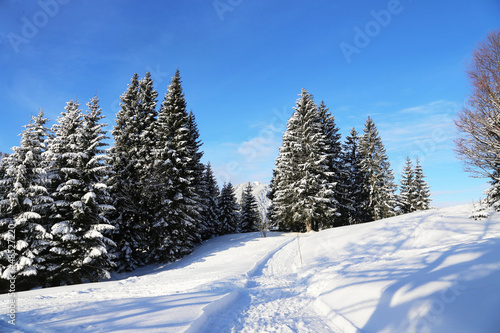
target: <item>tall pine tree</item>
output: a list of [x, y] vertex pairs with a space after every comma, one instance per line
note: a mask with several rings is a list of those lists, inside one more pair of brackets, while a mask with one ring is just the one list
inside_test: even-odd
[[269, 185], [269, 190], [266, 196], [270, 201], [270, 203], [266, 213], [266, 215], [268, 222], [268, 226], [272, 228], [277, 229], [284, 230], [283, 226], [280, 227], [279, 223], [280, 219], [279, 221], [278, 211], [274, 205], [276, 187], [275, 184], [277, 180], [277, 173], [275, 168], [272, 173], [273, 174]]
[[417, 159], [415, 167], [415, 175], [414, 180], [415, 182], [416, 210], [425, 210], [430, 209], [430, 201], [431, 203], [430, 194], [430, 188], [425, 180], [424, 181], [425, 176], [423, 172], [422, 166], [420, 164], [419, 160]]
[[205, 227], [202, 234], [202, 239], [206, 240], [218, 234], [219, 226], [219, 214], [218, 199], [220, 192], [217, 182], [213, 173], [212, 168], [210, 162], [206, 166], [204, 175], [205, 195], [204, 193], [205, 203], [206, 207], [202, 215], [203, 223]]
[[400, 183], [401, 183], [399, 196], [398, 199], [398, 204], [400, 209], [400, 213], [404, 214], [416, 211], [417, 209], [417, 198], [415, 176], [415, 171], [414, 171], [411, 159], [407, 157], [402, 173]]
[[234, 192], [234, 188], [230, 182], [223, 185], [220, 195], [218, 199], [219, 217], [219, 225], [218, 234], [221, 235], [237, 233], [239, 230], [239, 221], [238, 206]]
[[96, 280], [103, 277], [107, 278], [109, 274], [104, 269], [108, 270], [115, 267], [114, 256], [107, 251], [114, 250], [117, 245], [108, 237], [114, 228], [108, 219], [109, 213], [115, 210], [108, 181], [112, 175], [111, 164], [111, 160], [107, 154], [107, 150], [108, 144], [104, 141], [108, 139], [106, 128], [107, 124], [101, 121], [105, 118], [99, 105], [99, 100], [96, 95], [87, 104], [87, 111], [83, 115], [82, 129], [83, 139], [83, 150], [85, 154], [85, 164], [83, 167], [82, 174], [86, 193], [82, 199], [83, 205], [82, 210], [84, 213], [81, 218], [92, 223], [91, 230], [85, 237], [89, 239], [95, 237], [100, 240], [95, 240], [96, 247], [91, 249], [92, 253], [85, 259], [89, 265], [96, 267], [101, 267], [102, 269], [96, 273], [91, 273], [91, 280]]
[[317, 107], [309, 93], [303, 89], [297, 102], [294, 113], [287, 124], [287, 129], [283, 136], [283, 141], [276, 163], [272, 192], [273, 199], [272, 208], [273, 206], [272, 218], [279, 224], [280, 228], [290, 230], [317, 230], [336, 217], [336, 202], [334, 190], [334, 185], [331, 181], [333, 174], [329, 165], [332, 159], [332, 150], [331, 143], [326, 136]]
[[[0, 290], [4, 290], [10, 279], [16, 279], [16, 291], [26, 290], [43, 284], [47, 274], [45, 265], [46, 253], [50, 245], [52, 237], [46, 228], [47, 210], [52, 201], [45, 186], [45, 173], [42, 154], [46, 149], [46, 141], [49, 131], [45, 125], [47, 121], [41, 109], [37, 117], [32, 117], [30, 124], [25, 126], [19, 147], [14, 147], [11, 155], [2, 159], [5, 166], [5, 172], [3, 180], [6, 189], [6, 193], [0, 204]], [[10, 260], [6, 260], [10, 256]]]
[[241, 232], [251, 232], [256, 231], [260, 223], [260, 216], [258, 212], [257, 202], [252, 192], [253, 188], [252, 184], [250, 182], [244, 190], [241, 200], [240, 207], [240, 224], [239, 222]]
[[6, 197], [7, 193], [9, 189], [7, 182], [7, 171], [8, 163], [7, 165], [9, 155], [5, 153], [0, 153], [0, 200], [4, 200]]
[[363, 187], [364, 178], [361, 169], [359, 147], [359, 139], [357, 131], [353, 128], [352, 128], [349, 135], [346, 138], [343, 148], [344, 153], [343, 158], [343, 163], [344, 167], [343, 172], [343, 179], [341, 183], [341, 187], [342, 193], [340, 201], [342, 212], [346, 212], [341, 217], [344, 225], [360, 223], [366, 219], [363, 213], [363, 203], [367, 201], [369, 194], [364, 185]]
[[364, 222], [382, 219], [388, 217], [395, 215], [395, 194], [396, 186], [394, 182], [394, 176], [383, 144], [376, 127], [372, 119], [369, 116], [364, 126], [364, 132], [359, 141], [360, 164], [364, 179], [363, 182], [364, 189], [368, 194], [368, 198], [363, 207], [364, 215]]
[[54, 137], [49, 142], [48, 148], [45, 154], [48, 162], [50, 178], [50, 189], [54, 203], [51, 208], [50, 224], [53, 244], [50, 250], [52, 255], [49, 260], [49, 269], [52, 273], [49, 283], [54, 285], [80, 283], [84, 281], [96, 281], [100, 279], [109, 277], [109, 271], [113, 266], [112, 257], [108, 252], [108, 247], [114, 243], [102, 234], [112, 228], [104, 217], [104, 211], [109, 208], [107, 200], [106, 187], [104, 183], [106, 165], [102, 165], [98, 155], [103, 138], [102, 127], [97, 123], [101, 118], [96, 98], [89, 106], [93, 109], [84, 117], [78, 103], [71, 101], [67, 103], [66, 110], [58, 119], [58, 123], [53, 126]]
[[205, 166], [201, 161], [204, 153], [200, 149], [202, 145], [199, 132], [194, 113], [190, 110], [189, 114], [187, 127], [188, 131], [187, 147], [189, 156], [191, 156], [188, 167], [191, 173], [191, 186], [193, 189], [195, 194], [192, 199], [196, 201], [195, 206], [199, 214], [196, 233], [197, 233], [196, 237], [201, 237], [201, 239], [206, 239], [206, 235], [213, 233], [210, 222], [205, 219], [206, 211], [208, 207], [207, 181], [205, 173]]
[[330, 150], [325, 152], [327, 156], [326, 166], [329, 168], [327, 182], [331, 184], [333, 195], [332, 206], [334, 206], [337, 213], [329, 217], [325, 215], [325, 226], [333, 227], [343, 225], [343, 215], [347, 215], [347, 212], [340, 202], [342, 199], [342, 193], [345, 191], [344, 186], [345, 174], [342, 153], [341, 135], [335, 122], [335, 118], [328, 109], [323, 100], [318, 107], [319, 120], [322, 126], [325, 137], [328, 145], [325, 148]]
[[196, 136], [190, 128], [194, 125], [190, 122], [190, 117], [186, 110], [186, 102], [182, 88], [179, 70], [177, 70], [169, 86], [161, 106], [155, 126], [156, 144], [154, 151], [154, 188], [150, 191], [156, 198], [154, 220], [151, 230], [153, 238], [151, 244], [150, 259], [157, 261], [174, 261], [191, 252], [195, 243], [200, 241], [199, 226], [201, 214], [197, 206], [201, 201], [198, 190], [195, 186], [199, 176], [199, 165], [198, 144]]
[[152, 183], [151, 176], [153, 160], [152, 151], [156, 145], [152, 130], [156, 115], [156, 104], [157, 92], [153, 89], [151, 76], [147, 73], [145, 79], [139, 80], [138, 74], [134, 74], [128, 87], [121, 97], [121, 108], [116, 117], [116, 124], [111, 132], [115, 142], [109, 153], [111, 161], [113, 174], [110, 180], [111, 190], [115, 212], [110, 216], [115, 227], [112, 238], [117, 243], [117, 262], [119, 271], [129, 271], [147, 263], [150, 243], [150, 231], [152, 220], [150, 212], [151, 206], [149, 191]]

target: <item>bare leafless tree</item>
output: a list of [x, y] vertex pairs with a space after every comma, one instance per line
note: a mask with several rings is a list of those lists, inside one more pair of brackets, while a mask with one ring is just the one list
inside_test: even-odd
[[472, 90], [465, 107], [459, 112], [455, 123], [459, 131], [459, 137], [455, 140], [456, 146], [455, 151], [460, 159], [464, 161], [467, 171], [472, 172], [474, 176], [491, 178], [492, 187], [499, 187], [500, 179], [500, 30], [496, 30], [489, 33], [484, 41], [479, 44], [472, 54], [472, 59], [466, 70], [469, 79], [472, 86]]

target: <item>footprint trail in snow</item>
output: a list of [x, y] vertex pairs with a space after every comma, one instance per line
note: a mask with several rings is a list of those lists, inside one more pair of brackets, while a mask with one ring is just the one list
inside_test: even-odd
[[312, 308], [314, 299], [307, 294], [307, 286], [297, 273], [300, 268], [300, 262], [296, 240], [294, 238], [272, 253], [254, 268], [249, 274], [246, 286], [239, 291], [239, 296], [236, 301], [223, 311], [214, 314], [209, 323], [204, 327], [203, 331], [208, 332], [329, 332], [333, 331]]

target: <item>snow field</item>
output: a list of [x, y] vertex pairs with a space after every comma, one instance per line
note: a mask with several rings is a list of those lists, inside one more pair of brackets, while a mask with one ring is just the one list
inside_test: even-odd
[[[248, 273], [255, 267], [257, 262], [280, 244], [291, 239], [287, 235], [273, 234], [267, 238], [262, 238], [257, 233], [229, 235], [208, 241], [196, 249], [194, 253], [175, 263], [157, 267], [151, 266], [136, 270], [132, 273], [114, 275], [115, 281], [42, 289], [17, 293], [18, 307], [17, 328], [23, 327], [23, 331], [36, 332], [47, 332], [71, 329], [77, 332], [177, 332], [186, 330], [196, 319], [203, 320], [204, 310], [210, 312], [208, 305], [216, 309], [218, 300], [225, 304], [227, 295], [245, 286]], [[2, 309], [8, 300], [7, 295], [1, 295], [0, 301]]]
[[[261, 238], [258, 233], [229, 235], [207, 241], [182, 260], [169, 265], [144, 267], [131, 273], [114, 275], [112, 281], [91, 284], [44, 289], [18, 293], [17, 329], [22, 332], [54, 332], [71, 330], [77, 332], [415, 332], [500, 332], [500, 320], [497, 314], [500, 302], [500, 214], [494, 213], [487, 219], [476, 221], [467, 219], [472, 206], [464, 206], [419, 212], [375, 222], [303, 234], [297, 239], [297, 234], [271, 233], [269, 238]], [[0, 319], [0, 331], [10, 332], [5, 316]], [[8, 296], [0, 295], [1, 308], [6, 308]]]
[[500, 322], [490, 305], [500, 305], [500, 286], [496, 282], [500, 276], [500, 258], [494, 258], [500, 247], [500, 217], [497, 213], [487, 220], [475, 221], [465, 218], [472, 208], [467, 205], [458, 207], [414, 213], [367, 224], [323, 231], [314, 237], [304, 237], [304, 258], [311, 258], [306, 264], [301, 274], [310, 277], [307, 282], [309, 293], [317, 297], [315, 309], [328, 318], [330, 322], [342, 332], [497, 332], [500, 328]]

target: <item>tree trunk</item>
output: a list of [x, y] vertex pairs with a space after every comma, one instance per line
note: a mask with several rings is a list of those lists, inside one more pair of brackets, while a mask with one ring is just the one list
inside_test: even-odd
[[310, 220], [307, 220], [306, 223], [306, 232], [310, 232], [312, 229], [312, 224]]

